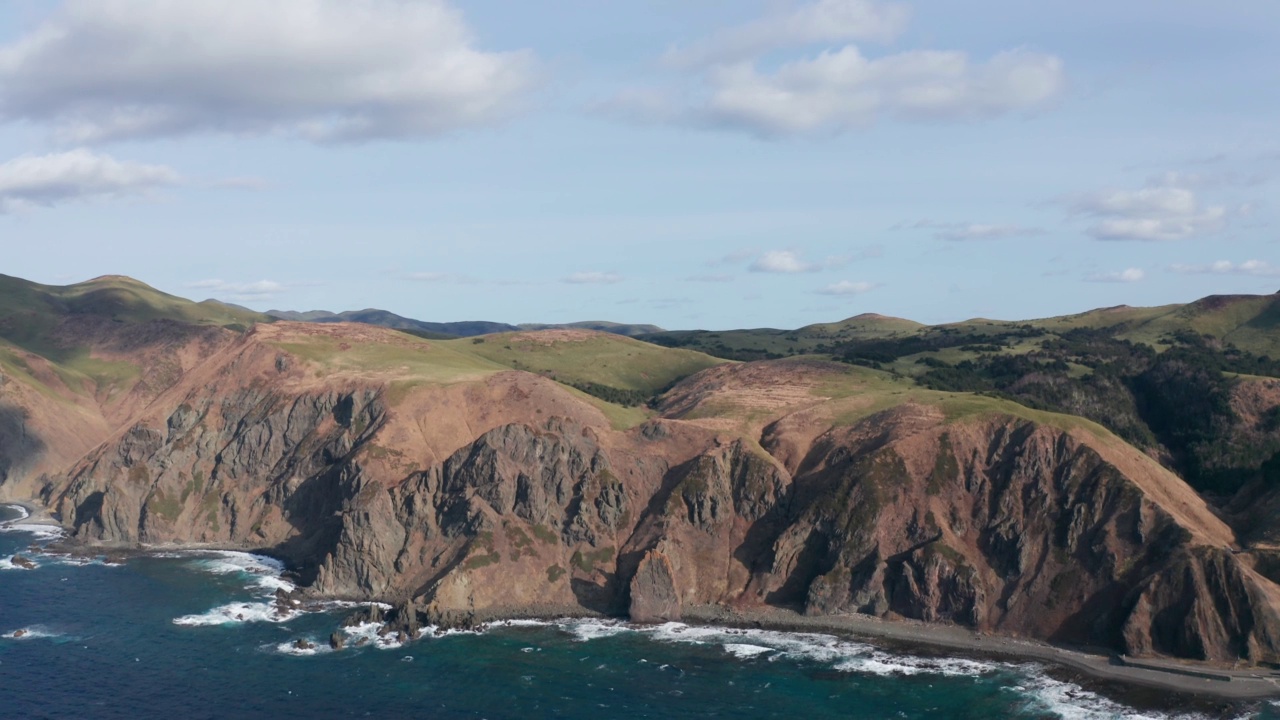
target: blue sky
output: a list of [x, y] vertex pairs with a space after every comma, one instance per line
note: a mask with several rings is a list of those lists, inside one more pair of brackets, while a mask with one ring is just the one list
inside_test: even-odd
[[1185, 302], [1211, 293], [1270, 293], [1280, 289], [1276, 196], [1280, 166], [1280, 3], [1255, 0], [879, 2], [871, 0], [636, 2], [452, 0], [85, 0], [74, 2], [12, 0], [0, 10], [0, 272], [58, 284], [119, 272], [189, 298], [215, 297], [259, 309], [385, 309], [421, 319], [551, 322], [593, 319], [656, 323], [670, 328], [793, 327], [871, 311], [939, 323], [972, 317], [1029, 318], [1113, 305]]

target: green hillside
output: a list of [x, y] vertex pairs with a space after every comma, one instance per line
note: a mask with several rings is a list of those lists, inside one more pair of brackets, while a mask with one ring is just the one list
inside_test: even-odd
[[619, 335], [578, 331], [550, 331], [527, 333], [507, 333], [449, 342], [469, 349], [471, 353], [507, 367], [541, 374], [616, 404], [627, 405], [640, 404], [684, 377], [723, 362], [700, 352], [664, 348]]
[[35, 387], [44, 388], [45, 384], [31, 368], [27, 353], [45, 358], [66, 387], [77, 391], [85, 386], [104, 387], [136, 380], [141, 370], [127, 362], [104, 360], [93, 356], [83, 335], [85, 320], [125, 325], [164, 319], [197, 325], [213, 325], [235, 329], [244, 329], [256, 322], [269, 321], [265, 316], [214, 301], [194, 302], [161, 292], [141, 282], [123, 276], [106, 276], [68, 286], [48, 286], [0, 274], [0, 368], [12, 375], [24, 378]]

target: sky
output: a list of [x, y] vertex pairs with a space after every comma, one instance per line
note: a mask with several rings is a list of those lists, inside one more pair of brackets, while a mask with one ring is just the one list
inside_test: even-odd
[[54, 285], [119, 273], [196, 300], [212, 297], [258, 309], [382, 309], [430, 321], [564, 322], [589, 319], [653, 323], [669, 328], [795, 327], [872, 312], [937, 323], [980, 317], [1026, 320], [1115, 305], [1161, 305], [1221, 293], [1271, 293], [1280, 290], [1280, 70], [1280, 4], [1272, 0], [999, 0], [884, 2], [877, 0], [539, 0], [8, 0], [0, 5], [0, 272]]

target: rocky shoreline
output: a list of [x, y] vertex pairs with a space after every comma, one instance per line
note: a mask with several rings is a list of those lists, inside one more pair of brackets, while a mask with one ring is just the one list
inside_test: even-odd
[[[686, 607], [680, 621], [688, 625], [787, 632], [830, 634], [912, 654], [942, 650], [965, 657], [1009, 661], [1034, 661], [1073, 671], [1103, 683], [1173, 692], [1205, 699], [1240, 701], [1280, 698], [1280, 669], [1236, 669], [1207, 663], [1126, 659], [1103, 652], [1064, 648], [1025, 639], [976, 632], [962, 627], [905, 620], [890, 621], [864, 615], [810, 616], [779, 608], [742, 610], [713, 605]], [[453, 630], [482, 631], [490, 624], [520, 620], [549, 621], [590, 618], [624, 621], [628, 618], [610, 616], [575, 606], [548, 605], [460, 612], [420, 608], [401, 602], [384, 612], [360, 609], [343, 621], [344, 626], [366, 622], [382, 622], [378, 635], [395, 635], [403, 642], [418, 637], [423, 628], [432, 627], [437, 633]]]
[[[1041, 662], [1082, 674], [1099, 681], [1140, 688], [1149, 688], [1206, 698], [1236, 701], [1280, 698], [1280, 669], [1256, 668], [1240, 669], [1208, 663], [1155, 660], [1128, 660], [1106, 652], [1061, 647], [1022, 638], [983, 633], [953, 625], [906, 620], [885, 620], [864, 614], [808, 615], [781, 608], [734, 608], [718, 605], [683, 606], [679, 620], [690, 625], [831, 634], [911, 653], [945, 650], [969, 657]], [[380, 623], [379, 636], [393, 636], [403, 643], [419, 637], [426, 627], [440, 633], [453, 630], [481, 631], [489, 624], [518, 620], [550, 621], [585, 618], [627, 620], [576, 605], [552, 603], [460, 611], [418, 606], [407, 600], [389, 603], [372, 602], [348, 615], [341, 626]], [[240, 546], [193, 544], [166, 544], [159, 546], [105, 547], [73, 541], [55, 543], [50, 549], [82, 555], [106, 555], [114, 562], [131, 556], [170, 551], [231, 550], [261, 554], [261, 550]], [[295, 609], [315, 601], [330, 600], [302, 587], [291, 592], [278, 591], [275, 602], [283, 610]], [[11, 525], [60, 526], [57, 520], [37, 506], [9, 500], [6, 504], [21, 507], [29, 516], [7, 523]], [[329, 642], [334, 649], [342, 649], [341, 628], [336, 628]]]

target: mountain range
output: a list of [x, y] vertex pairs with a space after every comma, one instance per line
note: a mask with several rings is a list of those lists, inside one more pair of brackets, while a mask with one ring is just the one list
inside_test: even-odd
[[586, 321], [562, 324], [528, 324], [512, 325], [504, 323], [485, 321], [429, 322], [408, 318], [383, 310], [373, 309], [335, 313], [326, 311], [309, 311], [305, 312], [270, 310], [265, 313], [269, 317], [283, 320], [326, 323], [355, 322], [423, 333], [427, 337], [442, 339], [449, 337], [471, 337], [480, 335], [527, 330], [566, 329], [583, 329], [627, 336], [636, 336], [663, 332], [662, 328], [654, 325], [617, 323], [605, 321]]
[[288, 562], [309, 596], [392, 603], [400, 623], [459, 622], [518, 614], [597, 613], [659, 622], [708, 605], [744, 613], [782, 607], [817, 616], [853, 613], [930, 622], [1126, 653], [1245, 664], [1280, 663], [1280, 296], [1218, 296], [1162, 308], [1108, 308], [1065, 317], [1016, 322], [980, 320], [933, 327], [873, 314], [801, 329], [669, 332], [629, 325], [625, 331], [420, 323], [377, 311], [340, 314], [261, 314], [215, 301], [189, 302], [118, 275], [58, 288], [0, 275], [0, 499], [30, 501], [50, 509], [77, 543], [104, 548], [196, 544], [267, 552]]

